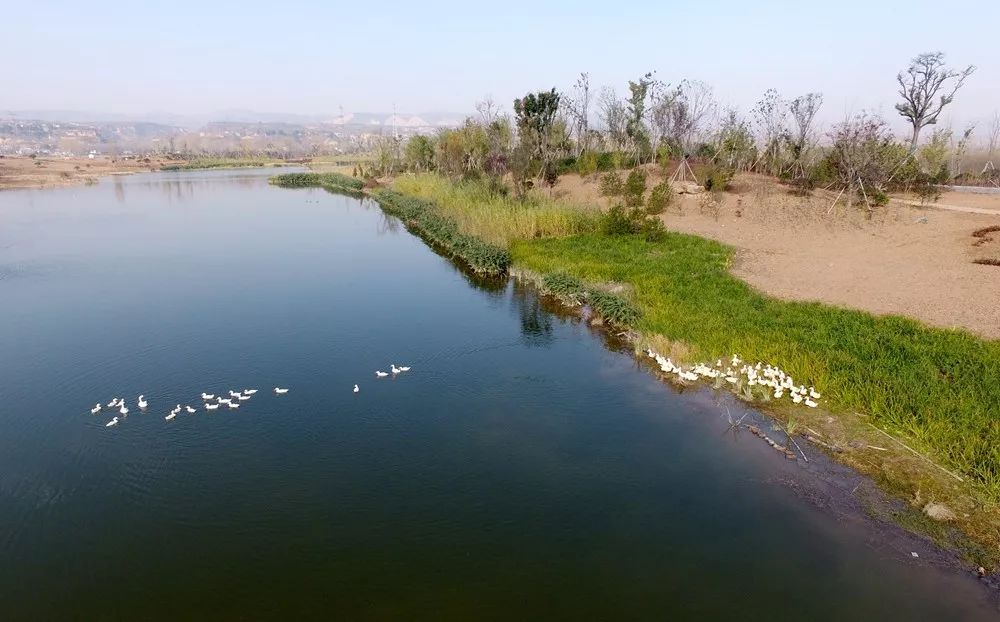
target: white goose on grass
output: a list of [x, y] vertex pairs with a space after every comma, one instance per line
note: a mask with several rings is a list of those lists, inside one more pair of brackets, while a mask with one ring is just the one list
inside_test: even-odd
[[140, 409], [146, 409], [148, 406], [148, 402], [144, 399], [144, 395], [140, 395], [137, 400], [137, 404]]
[[102, 406], [100, 403], [98, 403], [90, 410], [91, 414], [95, 414], [97, 413], [101, 410]]
[[186, 412], [188, 412], [190, 414], [194, 414], [196, 411], [196, 409], [195, 409], [189, 405], [186, 405], [185, 408]]
[[360, 389], [358, 385], [356, 384], [354, 384], [353, 391], [355, 393], [359, 393], [360, 391]]
[[382, 372], [384, 371], [377, 370], [375, 373], [376, 377], [382, 378], [387, 376], [390, 375], [386, 372]]
[[118, 424], [119, 420], [118, 416], [113, 418], [113, 419], [108, 422], [105, 426], [106, 427], [110, 427]]
[[204, 400], [211, 400], [215, 398], [215, 394], [208, 394], [203, 392], [200, 397]]
[[288, 393], [289, 389], [285, 388], [275, 387], [274, 390], [275, 393], [280, 395]]
[[206, 403], [205, 405], [205, 409], [208, 410], [214, 410], [218, 409], [220, 404], [218, 403]]

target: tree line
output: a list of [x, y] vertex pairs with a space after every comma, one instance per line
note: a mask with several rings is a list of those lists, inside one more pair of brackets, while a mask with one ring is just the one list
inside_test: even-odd
[[498, 191], [511, 190], [520, 197], [536, 185], [553, 185], [560, 174], [575, 172], [588, 177], [600, 172], [657, 163], [669, 168], [689, 159], [709, 164], [724, 174], [707, 176], [699, 182], [713, 183], [739, 172], [757, 172], [785, 180], [804, 193], [818, 187], [839, 188], [849, 203], [859, 202], [871, 208], [887, 201], [886, 192], [906, 187], [932, 196], [938, 184], [948, 182], [959, 169], [972, 132], [971, 126], [956, 139], [950, 129], [935, 130], [922, 145], [920, 139], [923, 129], [937, 124], [941, 114], [976, 68], [952, 69], [941, 52], [919, 54], [897, 77], [899, 102], [894, 108], [913, 128], [908, 141], [898, 140], [884, 116], [861, 111], [834, 125], [825, 135], [817, 129], [816, 118], [823, 104], [823, 93], [811, 92], [788, 98], [769, 88], [748, 112], [720, 105], [710, 85], [693, 79], [670, 85], [651, 72], [629, 81], [624, 95], [609, 86], [595, 91], [588, 73], [581, 73], [569, 91], [548, 90], [529, 93], [513, 101], [513, 115], [488, 98], [476, 104], [477, 115], [469, 118], [459, 127], [440, 130], [435, 136], [417, 135], [404, 141], [394, 135], [379, 141], [375, 161], [358, 173], [378, 177], [405, 171], [436, 171], [452, 177], [481, 179]]

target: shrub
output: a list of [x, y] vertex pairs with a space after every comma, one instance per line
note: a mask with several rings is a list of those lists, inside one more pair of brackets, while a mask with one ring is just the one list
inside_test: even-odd
[[621, 196], [624, 192], [624, 183], [620, 176], [617, 172], [611, 171], [606, 173], [601, 177], [600, 184], [600, 194], [607, 197]]
[[665, 240], [667, 236], [667, 232], [666, 228], [661, 220], [657, 218], [644, 218], [641, 225], [640, 232], [648, 242], [655, 243], [661, 242]]
[[732, 169], [719, 165], [712, 165], [707, 168], [705, 172], [706, 178], [704, 184], [704, 188], [709, 191], [724, 191], [727, 187], [732, 178], [734, 173]]
[[590, 289], [588, 297], [591, 308], [608, 323], [616, 327], [627, 328], [636, 324], [640, 316], [637, 308], [621, 296], [597, 289]]
[[641, 207], [643, 203], [643, 198], [646, 188], [647, 175], [644, 169], [635, 168], [629, 174], [624, 184], [623, 193], [626, 207]]
[[549, 293], [567, 302], [574, 304], [580, 303], [586, 296], [583, 284], [580, 280], [564, 272], [547, 273], [543, 278], [543, 288]]
[[582, 177], [587, 177], [595, 174], [598, 170], [598, 154], [591, 152], [585, 152], [577, 159], [576, 166], [578, 174]]
[[289, 188], [308, 187], [320, 187], [332, 192], [359, 193], [364, 189], [364, 182], [360, 179], [333, 172], [328, 173], [293, 173], [274, 176], [269, 179], [269, 183], [281, 187]]
[[609, 209], [601, 218], [601, 231], [606, 235], [612, 236], [619, 235], [630, 235], [638, 232], [639, 225], [631, 212], [625, 209], [623, 205], [617, 204]]
[[673, 191], [668, 181], [664, 180], [652, 188], [649, 197], [646, 202], [646, 213], [653, 215], [657, 215], [663, 213], [672, 200], [673, 196]]
[[616, 164], [614, 152], [609, 152], [605, 151], [597, 154], [597, 172], [607, 172], [615, 169], [615, 164]]

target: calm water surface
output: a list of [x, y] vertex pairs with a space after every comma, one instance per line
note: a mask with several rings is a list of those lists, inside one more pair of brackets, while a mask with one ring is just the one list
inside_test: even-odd
[[[945, 575], [869, 547], [861, 536], [768, 479], [789, 466], [758, 441], [723, 435], [719, 412], [656, 382], [626, 355], [611, 352], [579, 322], [551, 315], [529, 291], [476, 285], [371, 204], [318, 191], [273, 189], [262, 171], [215, 171], [112, 178], [92, 187], [0, 193], [0, 616], [3, 620], [212, 618], [475, 619], [979, 620], [997, 616], [974, 581]], [[239, 409], [162, 419], [174, 404], [198, 404], [197, 395], [253, 387], [262, 391]], [[110, 414], [89, 415], [91, 405], [126, 395], [133, 413], [117, 427], [104, 428]], [[373, 372], [396, 362], [414, 370], [396, 379], [376, 380]], [[152, 405], [141, 415], [133, 401], [142, 392]], [[291, 387], [283, 398], [270, 392], [275, 385]]]

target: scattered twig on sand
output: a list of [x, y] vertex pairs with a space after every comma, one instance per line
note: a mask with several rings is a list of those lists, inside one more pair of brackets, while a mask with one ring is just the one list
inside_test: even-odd
[[804, 452], [791, 435], [781, 425], [781, 424], [776, 422], [779, 428], [783, 431], [790, 442], [796, 447], [806, 463], [810, 462]]

